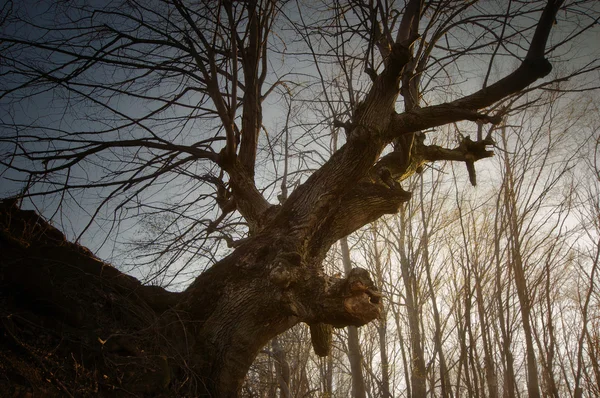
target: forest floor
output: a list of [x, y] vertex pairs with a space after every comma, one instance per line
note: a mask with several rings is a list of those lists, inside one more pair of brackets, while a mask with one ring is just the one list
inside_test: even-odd
[[171, 382], [173, 368], [170, 355], [161, 351], [160, 314], [175, 305], [179, 293], [170, 293], [159, 287], [145, 286], [134, 278], [99, 260], [86, 248], [67, 241], [62, 233], [32, 211], [20, 210], [13, 199], [0, 201], [0, 397], [172, 396], [176, 393]]

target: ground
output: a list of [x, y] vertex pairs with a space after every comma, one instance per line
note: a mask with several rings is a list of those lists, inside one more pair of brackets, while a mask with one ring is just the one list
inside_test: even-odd
[[171, 379], [181, 372], [167, 352], [161, 349], [162, 342], [160, 314], [177, 302], [177, 293], [170, 293], [159, 287], [143, 286], [140, 282], [98, 259], [86, 248], [66, 241], [62, 233], [33, 212], [18, 209], [15, 201], [5, 200], [0, 203], [0, 373], [0, 397], [105, 396], [173, 396], [181, 383], [171, 383]]

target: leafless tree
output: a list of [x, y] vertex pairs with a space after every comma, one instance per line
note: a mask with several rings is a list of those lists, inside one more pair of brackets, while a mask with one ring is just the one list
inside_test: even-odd
[[[3, 8], [1, 33], [2, 175], [22, 180], [27, 198], [56, 198], [61, 204], [76, 203], [94, 192], [93, 218], [108, 209], [115, 224], [125, 226], [135, 214], [141, 213], [157, 231], [145, 244], [152, 258], [165, 261], [156, 274], [182, 262], [186, 266], [202, 255], [210, 266], [198, 275], [163, 318], [163, 335], [172, 336], [172, 349], [187, 355], [184, 368], [192, 370], [197, 381], [194, 385], [174, 376], [170, 385], [185, 384], [191, 395], [237, 396], [253, 359], [271, 339], [302, 321], [311, 326], [317, 352], [327, 352], [332, 327], [362, 326], [381, 314], [381, 296], [365, 269], [355, 267], [344, 277], [326, 276], [321, 264], [333, 243], [386, 214], [395, 213], [412, 196], [399, 184], [429, 163], [444, 160], [465, 162], [471, 182], [476, 184], [475, 161], [492, 156], [493, 136], [462, 137], [453, 149], [425, 143], [426, 135], [443, 125], [468, 121], [485, 125], [499, 123], [510, 105], [527, 107], [527, 101], [506, 101], [529, 91], [532, 99], [554, 79], [578, 76], [598, 68], [597, 60], [571, 66], [567, 72], [552, 74], [551, 60], [598, 22], [596, 2], [550, 0], [537, 2], [410, 1], [400, 4], [382, 1], [321, 4], [259, 0], [240, 2], [116, 1], [105, 4], [82, 2], [50, 2], [35, 9], [21, 3]], [[277, 159], [273, 160], [269, 106], [290, 97], [305, 103], [309, 121], [292, 131], [289, 123], [275, 136], [287, 151], [297, 139], [309, 145], [292, 170], [282, 173]], [[425, 396], [425, 365], [418, 351], [423, 338], [412, 334], [422, 321], [417, 311], [411, 325], [413, 396]], [[481, 90], [457, 83], [462, 66], [474, 63], [473, 73], [487, 82]], [[334, 130], [344, 131], [338, 150], [326, 158], [321, 150]], [[492, 65], [511, 65], [515, 66], [495, 80]], [[414, 272], [407, 257], [402, 257], [402, 273]], [[279, 177], [298, 176], [295, 188]], [[231, 250], [219, 260], [224, 241]], [[333, 70], [347, 81], [329, 79]], [[483, 56], [487, 69], [477, 67], [477, 60]], [[33, 107], [46, 103], [43, 113]], [[285, 194], [275, 204], [277, 191]]]

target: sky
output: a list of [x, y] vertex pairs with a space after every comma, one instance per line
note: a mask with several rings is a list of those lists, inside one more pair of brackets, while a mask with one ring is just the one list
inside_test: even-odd
[[[59, 85], [52, 90], [37, 88], [37, 94], [16, 102], [14, 96], [3, 96], [0, 100], [1, 135], [14, 134], [12, 126], [22, 124], [18, 134], [38, 133], [55, 134], [52, 129], [85, 132], [89, 140], [99, 136], [98, 131], [104, 131], [101, 137], [124, 138], [135, 138], [148, 132], [133, 127], [107, 132], [118, 123], [106, 109], [92, 101], [97, 90], [88, 91], [92, 98], [81, 99]], [[291, 160], [295, 169], [313, 169], [328, 156], [326, 152], [329, 138], [311, 125], [322, 118], [308, 102], [319, 88], [312, 77], [302, 81], [303, 76], [317, 75], [310, 55], [300, 53], [303, 47], [302, 41], [290, 31], [281, 29], [272, 39], [275, 45], [285, 43], [284, 52], [271, 54], [269, 81], [273, 82], [291, 72], [295, 72], [293, 89], [296, 94], [297, 122], [292, 128], [292, 142], [305, 151]], [[36, 199], [36, 208], [48, 217], [52, 217], [70, 239], [76, 239], [97, 205], [102, 201], [101, 190], [89, 191], [81, 190], [63, 198], [66, 207], [56, 214], [57, 196]], [[121, 237], [138, 235], [141, 230], [134, 207], [118, 215], [125, 220], [118, 226], [112, 224], [113, 209], [109, 208], [102, 211], [98, 219], [81, 238], [81, 243], [88, 246], [102, 258], [117, 261], [120, 253], [115, 250], [115, 244]], [[280, 173], [281, 165], [271, 161], [272, 142], [280, 150], [281, 140], [277, 141], [283, 131], [286, 105], [281, 101], [281, 96], [273, 96], [265, 102], [264, 124], [267, 132], [261, 144], [265, 150], [259, 159], [264, 167], [258, 174], [258, 183], [265, 187], [274, 204], [279, 187], [270, 181], [276, 173]], [[439, 90], [436, 86], [429, 86], [431, 92], [426, 99], [430, 101], [443, 101], [458, 92], [472, 92], [482, 84], [481, 71], [487, 64], [487, 58], [474, 56], [462, 62], [448, 65], [447, 69], [456, 85]], [[177, 107], [151, 123], [173, 141], [192, 142], [209, 137], [218, 130], [219, 125], [205, 118], [191, 119], [184, 125], [172, 118], [183, 114], [185, 107]], [[600, 56], [600, 24], [585, 34], [578, 37], [565, 60], [554, 62], [555, 70], [561, 73], [577, 64], [596, 62]], [[83, 1], [66, 3], [65, 8], [55, 9], [57, 2], [39, 1], [12, 3], [14, 9], [27, 13], [40, 23], [63, 23], [68, 19], [74, 20], [80, 13], [75, 6]], [[138, 154], [132, 149], [124, 149], [97, 159], [83, 168], [74, 169], [70, 177], [75, 179], [101, 178], [104, 167], [113, 167], [124, 157], [138, 159], [147, 158], [150, 153]], [[110, 105], [134, 119], [160, 105], [117, 95], [100, 97], [100, 102]], [[179, 181], [164, 181], [148, 188], [145, 195], [134, 199], [157, 205], [166, 198], [173, 199]], [[0, 195], [15, 195], [23, 186], [23, 176], [11, 170], [0, 170]], [[125, 78], [137, 72], [116, 70], [107, 66], [93, 69], [94, 74], [88, 77], [99, 83], [118, 78]], [[491, 72], [497, 76], [504, 76], [516, 67], [516, 59], [504, 54]], [[172, 95], [178, 84], [166, 78], [158, 82], [153, 94]], [[568, 35], [572, 26], [559, 20], [556, 26], [555, 44]], [[597, 70], [581, 79], [565, 83], [577, 86], [593, 84], [600, 77]], [[18, 32], [32, 38], [41, 37], [42, 30], [21, 27]], [[460, 46], [463, 37], [457, 33], [446, 37], [448, 45]], [[53, 53], [45, 62], [69, 61], [68, 55]], [[15, 148], [5, 142], [0, 142], [0, 153], [5, 158]], [[187, 103], [203, 103], [202, 95], [190, 94], [186, 99]], [[295, 3], [289, 3], [289, 17], [296, 20], [301, 15], [294, 9]], [[14, 33], [14, 25], [4, 24], [2, 35]], [[198, 165], [195, 173], [201, 174], [211, 171], [208, 166]], [[52, 147], [57, 142], [50, 141], [36, 144], [36, 148]], [[480, 7], [493, 9], [500, 3], [482, 2]], [[23, 59], [38, 56], [34, 49], [22, 54]], [[320, 18], [320, 13], [310, 12], [305, 15], [307, 20]], [[600, 3], [594, 3], [590, 12], [600, 15]], [[6, 88], [9, 75], [4, 75], [0, 88]], [[364, 74], [356, 83], [368, 87]], [[598, 99], [595, 95], [581, 93], [581, 98]], [[467, 123], [461, 126], [472, 131], [475, 125]], [[32, 123], [39, 124], [39, 129], [25, 128]], [[10, 66], [0, 63], [0, 71], [6, 71]], [[158, 58], [169, 54], [152, 54]], [[332, 69], [324, 68], [325, 73], [332, 73]], [[50, 33], [60, 36], [60, 30]], [[528, 23], [514, 20], [513, 24]], [[203, 192], [196, 192], [200, 199]], [[295, 142], [298, 135], [304, 137]], [[480, 175], [487, 173], [484, 167]], [[321, 48], [326, 51], [327, 43]], [[586, 18], [582, 15], [573, 18]]]

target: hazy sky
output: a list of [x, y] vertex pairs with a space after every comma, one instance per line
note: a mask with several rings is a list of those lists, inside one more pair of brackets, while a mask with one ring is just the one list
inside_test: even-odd
[[[91, 97], [85, 100], [60, 85], [51, 90], [33, 86], [32, 90], [20, 92], [34, 95], [17, 102], [13, 94], [0, 99], [1, 135], [14, 134], [14, 125], [22, 125], [15, 131], [22, 136], [31, 133], [57, 134], [51, 130], [89, 132], [86, 138], [95, 139], [94, 132], [108, 129], [120, 123], [110, 112], [92, 101], [97, 90], [80, 88]], [[302, 42], [291, 32], [282, 29], [270, 38], [282, 50], [281, 54], [270, 53], [270, 74], [266, 82], [272, 82], [290, 72], [295, 72], [297, 99], [310, 100], [310, 84], [317, 84], [314, 78], [317, 74], [309, 54], [293, 55], [302, 49]], [[442, 102], [461, 92], [471, 92], [482, 86], [482, 71], [489, 61], [486, 57], [472, 56], [468, 61], [449, 65], [447, 70], [452, 72], [455, 85], [438, 91], [436, 86], [429, 86], [428, 101]], [[40, 24], [48, 24], [56, 26], [79, 17], [80, 13], [75, 5], [89, 2], [80, 1], [65, 3], [63, 8], [55, 8], [60, 3], [53, 1], [25, 1], [4, 4], [3, 16], [12, 4], [13, 12], [25, 12]], [[194, 142], [211, 135], [220, 126], [205, 119], [191, 120], [184, 126], [168, 119], [188, 112], [184, 107], [178, 107], [161, 115], [163, 120], [152, 122], [170, 141]], [[69, 205], [57, 219], [72, 240], [87, 221], [95, 206], [101, 202], [100, 191], [77, 191], [72, 198], [67, 197]], [[600, 24], [575, 40], [565, 60], [563, 51], [558, 53], [565, 61], [554, 62], [555, 71], [561, 73], [575, 66], [597, 61], [600, 56]], [[133, 118], [148, 112], [159, 105], [118, 95], [100, 98], [100, 101]], [[108, 155], [94, 167], [75, 169], [69, 177], [83, 181], [91, 177], [101, 178], [102, 167], [114, 167], [120, 156], [136, 158], [134, 151], [128, 149]], [[286, 104], [281, 102], [280, 97], [273, 96], [264, 103], [264, 125], [273, 134], [282, 130]], [[269, 163], [268, 143], [264, 137], [262, 143], [267, 149], [258, 160], [266, 166], [258, 175], [260, 184], [268, 188], [269, 195], [276, 201], [277, 185], [268, 185], [277, 168]], [[0, 170], [0, 195], [16, 194], [24, 185], [11, 179], [23, 180], [23, 176], [11, 170]], [[314, 137], [298, 144], [313, 150], [315, 155], [307, 164], [313, 168], [327, 156], [322, 150], [329, 137]], [[103, 241], [96, 237], [105, 235], [113, 225], [105, 223], [94, 225], [81, 241], [97, 252]], [[87, 74], [88, 79], [96, 80], [98, 84], [117, 78], [123, 78], [132, 71], [123, 71], [105, 66], [93, 69], [94, 74]], [[157, 185], [147, 189], [144, 200], [159, 202], [172, 195], [172, 185]], [[498, 77], [508, 74], [518, 65], [515, 57], [505, 55], [499, 58], [493, 73]], [[109, 241], [116, 236], [136, 232], [136, 223], [132, 217], [108, 235]], [[178, 82], [166, 79], [156, 85], [153, 94], [173, 95]], [[101, 137], [132, 137], [141, 136], [149, 132], [131, 127], [110, 134], [104, 133]], [[552, 44], [569, 35], [573, 26], [558, 19]], [[54, 212], [58, 197], [54, 196], [37, 201], [39, 209], [50, 215]], [[30, 38], [42, 37], [42, 30], [20, 25], [18, 33]], [[597, 71], [584, 78], [566, 83], [575, 85], [596, 84], [600, 77]], [[459, 34], [447, 35], [447, 45], [460, 46], [463, 39]], [[4, 159], [14, 148], [10, 143], [0, 142], [0, 153]], [[53, 53], [45, 62], [69, 61], [68, 56]], [[13, 34], [19, 24], [4, 24], [2, 35]], [[112, 257], [112, 245], [108, 244], [98, 253], [105, 258]], [[288, 5], [290, 19], [296, 19], [300, 16], [293, 2]], [[304, 107], [304, 120], [318, 120], [323, 116], [316, 113], [311, 115]], [[306, 21], [322, 17], [308, 7], [305, 15]], [[487, 8], [492, 12], [501, 2], [482, 2], [480, 7]], [[10, 84], [11, 75], [4, 75], [0, 80], [2, 90]], [[588, 12], [600, 16], [600, 2], [596, 2]], [[190, 94], [186, 100], [190, 105], [199, 100], [197, 94]], [[62, 31], [44, 32], [44, 40], [53, 35], [60, 37]], [[356, 85], [368, 88], [368, 81], [364, 75]], [[27, 59], [38, 54], [23, 52], [20, 57]], [[5, 72], [11, 67], [0, 62], [0, 71]], [[531, 24], [530, 20], [517, 20], [513, 24]], [[208, 169], [198, 166], [197, 173], [206, 173]], [[51, 141], [37, 147], [59, 145]], [[297, 132], [305, 134], [307, 130], [298, 126]], [[103, 214], [110, 219], [110, 208]], [[511, 50], [520, 51], [519, 56], [523, 55], [516, 45]], [[33, 124], [39, 125], [36, 129], [27, 128]], [[296, 167], [301, 168], [304, 164], [298, 161]], [[154, 58], [169, 54], [153, 54]], [[324, 68], [326, 74], [333, 70]], [[301, 83], [305, 76], [308, 83]], [[442, 77], [440, 84], [447, 82]], [[109, 3], [98, 1], [102, 5]]]

